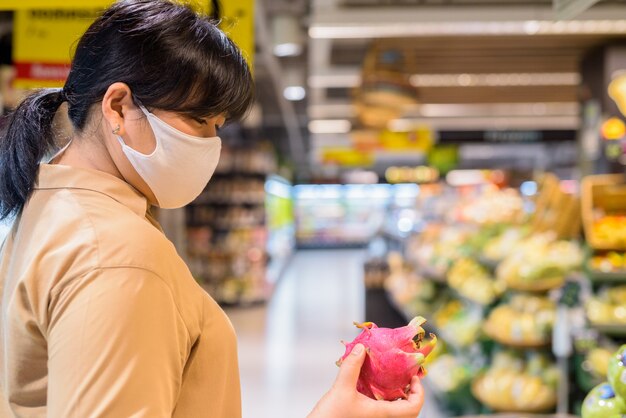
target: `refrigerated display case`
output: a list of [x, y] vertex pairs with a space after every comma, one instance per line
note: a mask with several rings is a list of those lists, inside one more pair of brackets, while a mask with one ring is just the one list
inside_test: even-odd
[[276, 283], [292, 255], [295, 248], [295, 222], [293, 208], [292, 186], [287, 180], [279, 176], [273, 175], [268, 178], [265, 184], [266, 225], [268, 230], [267, 253], [268, 253], [267, 280], [272, 285]]
[[385, 229], [392, 231], [403, 231], [407, 233], [413, 229], [415, 220], [410, 213], [420, 192], [420, 186], [413, 184], [361, 184], [348, 184], [344, 185], [333, 184], [329, 185], [300, 185], [294, 186], [295, 211], [297, 244], [299, 248], [362, 246], [367, 245], [377, 233]]

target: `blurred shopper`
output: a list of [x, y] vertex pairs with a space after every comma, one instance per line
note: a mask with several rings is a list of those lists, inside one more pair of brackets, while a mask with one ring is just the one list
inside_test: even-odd
[[[212, 23], [185, 6], [164, 0], [131, 0], [115, 3], [98, 18], [81, 38], [64, 88], [39, 90], [25, 99], [10, 117], [0, 141], [0, 218], [16, 218], [0, 253], [0, 287], [2, 294], [0, 330], [0, 383], [4, 400], [16, 417], [185, 417], [240, 418], [241, 412], [236, 340], [233, 328], [223, 311], [198, 285], [149, 212], [150, 205], [172, 209], [186, 205], [201, 193], [216, 167], [222, 146], [216, 130], [227, 120], [238, 120], [253, 102], [253, 82], [246, 62], [235, 45]], [[335, 384], [310, 417], [416, 417], [422, 405], [422, 389], [416, 380], [408, 400], [381, 403], [360, 395], [354, 387], [365, 355], [363, 351], [344, 362]], [[68, 145], [53, 157], [48, 154], [57, 147], [53, 126], [54, 115], [65, 101], [74, 132]]]

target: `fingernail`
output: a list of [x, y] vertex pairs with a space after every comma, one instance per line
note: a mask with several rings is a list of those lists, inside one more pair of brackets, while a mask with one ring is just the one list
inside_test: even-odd
[[351, 353], [351, 354], [356, 355], [360, 355], [364, 350], [364, 346], [361, 344], [357, 344], [353, 349]]

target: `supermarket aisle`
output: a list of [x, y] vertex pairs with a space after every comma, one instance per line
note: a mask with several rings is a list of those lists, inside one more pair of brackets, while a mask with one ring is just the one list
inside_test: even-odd
[[[331, 385], [336, 375], [337, 369], [334, 363], [344, 351], [340, 339], [350, 339], [357, 335], [352, 321], [363, 321], [364, 304], [362, 270], [365, 253], [359, 250], [312, 250], [298, 252], [287, 269], [270, 303], [265, 307], [246, 309], [232, 309], [227, 311], [237, 331], [239, 343], [244, 418], [305, 418], [316, 402]], [[432, 402], [428, 402], [421, 416], [429, 418], [440, 418], [432, 409]]]

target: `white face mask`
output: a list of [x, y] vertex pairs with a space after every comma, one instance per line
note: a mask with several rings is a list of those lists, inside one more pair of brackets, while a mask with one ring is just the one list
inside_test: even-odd
[[156, 197], [158, 206], [167, 209], [183, 207], [193, 201], [204, 189], [214, 172], [219, 160], [221, 148], [221, 139], [217, 137], [197, 137], [182, 132], [161, 120], [142, 106], [139, 107], [147, 117], [156, 140], [156, 149], [149, 155], [143, 154], [126, 145], [121, 137], [117, 136], [123, 151], [133, 167], [150, 188]]

